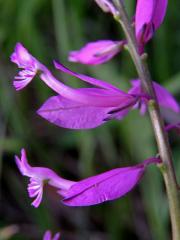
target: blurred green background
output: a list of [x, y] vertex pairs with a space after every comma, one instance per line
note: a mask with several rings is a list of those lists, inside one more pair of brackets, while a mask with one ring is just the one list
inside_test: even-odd
[[[17, 41], [22, 42], [32, 54], [53, 70], [52, 60], [57, 59], [74, 70], [108, 81], [125, 90], [130, 86], [129, 80], [137, 77], [134, 67], [127, 52], [123, 52], [111, 61], [101, 66], [89, 67], [78, 64], [72, 64], [67, 61], [68, 52], [79, 48], [89, 41], [93, 41], [101, 39], [122, 39], [123, 35], [119, 25], [113, 21], [111, 15], [103, 13], [93, 0], [89, 1], [81, 0], [0, 0], [0, 177], [1, 181], [0, 192], [0, 240], [10, 239], [19, 240], [41, 239], [45, 230], [50, 228], [53, 232], [61, 231], [62, 239], [73, 240], [104, 240], [108, 239], [117, 240], [170, 240], [170, 226], [168, 212], [168, 206], [161, 174], [155, 166], [150, 167], [138, 187], [126, 196], [118, 200], [97, 206], [81, 208], [71, 208], [62, 205], [53, 189], [46, 189], [43, 202], [37, 210], [31, 207], [26, 188], [27, 184], [27, 179], [21, 176], [14, 163], [14, 154], [19, 154], [22, 147], [27, 149], [29, 160], [33, 165], [50, 167], [63, 177], [76, 180], [117, 167], [136, 163], [156, 154], [156, 148], [148, 116], [140, 117], [138, 111], [132, 111], [122, 122], [112, 121], [94, 130], [76, 131], [59, 128], [49, 123], [36, 115], [36, 111], [47, 98], [53, 95], [52, 91], [36, 78], [25, 90], [16, 93], [12, 86], [12, 81], [17, 71], [17, 67], [9, 61], [9, 57], [12, 52]], [[180, 0], [174, 0], [169, 3], [168, 11], [164, 23], [147, 47], [149, 55], [149, 65], [154, 79], [169, 89], [176, 97], [180, 97], [180, 30], [179, 26], [180, 18]], [[173, 132], [170, 136], [176, 171], [180, 182], [180, 150], [179, 146], [180, 138]], [[63, 80], [69, 78], [65, 81], [72, 86], [79, 86], [80, 81], [59, 74], [59, 79]], [[134, 11], [135, 1], [126, 0], [128, 12], [132, 16]]]

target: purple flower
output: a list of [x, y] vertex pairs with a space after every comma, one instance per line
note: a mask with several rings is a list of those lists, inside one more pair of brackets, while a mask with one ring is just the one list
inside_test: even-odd
[[69, 54], [68, 60], [72, 62], [78, 62], [84, 64], [92, 65], [96, 65], [104, 63], [108, 61], [112, 58], [118, 53], [122, 50], [123, 46], [125, 43], [125, 41], [121, 41], [103, 40], [98, 40], [100, 41], [92, 42], [91, 42], [85, 45], [84, 47], [77, 51], [71, 51]]
[[101, 9], [105, 12], [109, 12], [113, 14], [115, 16], [119, 14], [118, 10], [116, 9], [112, 2], [112, 0], [95, 0], [95, 1]]
[[163, 21], [166, 12], [168, 0], [137, 0], [137, 3], [135, 17], [135, 27], [136, 37], [139, 45], [139, 49], [140, 53], [142, 53], [144, 49], [144, 45], [151, 39], [154, 33], [159, 27]]
[[[139, 108], [142, 114], [146, 111], [149, 98], [142, 89], [140, 81], [136, 80], [132, 81], [132, 88], [126, 93], [114, 86], [101, 80], [96, 79], [85, 75], [74, 72], [57, 62], [54, 62], [56, 68], [61, 71], [97, 87], [74, 89], [69, 87], [56, 79], [48, 69], [31, 55], [28, 52], [19, 42], [16, 46], [15, 51], [11, 57], [12, 61], [16, 63], [20, 67], [25, 69], [20, 72], [25, 72], [29, 69], [31, 69], [33, 73], [30, 78], [26, 75], [22, 78], [15, 77], [14, 85], [17, 90], [19, 90], [23, 88], [32, 80], [36, 73], [39, 73], [40, 79], [46, 83], [49, 87], [60, 95], [51, 97], [41, 106], [41, 107], [37, 112], [42, 117], [54, 124], [61, 127], [75, 129], [83, 129], [94, 128], [105, 123], [107, 121], [114, 119], [120, 120], [125, 117], [131, 108]], [[171, 94], [164, 88], [153, 81], [153, 84], [157, 97], [158, 102], [162, 108], [169, 109], [177, 113], [180, 112], [179, 105]]]
[[17, 156], [15, 156], [15, 160], [18, 168], [23, 176], [26, 176], [30, 178], [30, 180], [28, 186], [28, 193], [30, 198], [35, 198], [35, 199], [32, 203], [33, 207], [38, 207], [42, 200], [43, 192], [44, 185], [47, 183], [48, 184], [63, 191], [68, 190], [75, 182], [70, 181], [62, 178], [58, 176], [55, 172], [48, 168], [40, 167], [31, 167], [28, 162], [27, 159], [26, 153], [24, 149], [22, 149], [21, 152], [21, 159]]
[[[72, 129], [93, 128], [102, 124], [111, 119], [115, 118], [120, 119], [124, 114], [124, 109], [127, 109], [136, 103], [138, 99], [138, 96], [131, 95], [126, 93], [114, 86], [101, 80], [96, 79], [82, 74], [79, 74], [70, 70], [59, 63], [55, 62], [55, 67], [61, 71], [78, 78], [97, 87], [74, 89], [69, 87], [56, 79], [48, 69], [42, 64], [28, 53], [20, 43], [18, 43], [12, 56], [16, 56], [16, 61], [12, 61], [22, 67], [23, 67], [25, 72], [28, 68], [32, 68], [35, 64], [36, 68], [35, 73], [39, 72], [40, 79], [46, 83], [50, 88], [60, 95], [49, 98], [38, 111], [38, 114], [49, 121], [59, 126]], [[27, 85], [31, 80], [25, 78], [16, 80], [15, 78], [14, 85], [17, 90], [21, 89]], [[17, 46], [24, 50], [17, 53]], [[23, 59], [23, 52], [26, 52], [27, 57]], [[28, 65], [26, 60], [27, 58], [31, 60]]]
[[[180, 112], [180, 108], [178, 103], [172, 95], [163, 87], [157, 83], [155, 82], [153, 82], [153, 86], [156, 94], [157, 100], [159, 104], [162, 109], [168, 109], [176, 113], [178, 113]], [[131, 83], [132, 83], [132, 87], [129, 91], [130, 94], [141, 95], [146, 94], [141, 86], [141, 81], [139, 80], [132, 80]], [[142, 115], [143, 114], [146, 112], [147, 106], [147, 98], [141, 98], [137, 104], [135, 104], [134, 108], [139, 108]]]
[[44, 235], [43, 238], [43, 240], [59, 240], [60, 238], [60, 233], [56, 233], [53, 238], [52, 235], [52, 234], [50, 230], [47, 230]]
[[65, 198], [61, 201], [65, 204], [69, 206], [88, 206], [92, 205], [99, 204], [106, 201], [114, 200], [123, 196], [133, 189], [136, 186], [143, 175], [147, 166], [153, 163], [158, 163], [161, 161], [156, 158], [146, 160], [142, 163], [135, 166], [129, 167], [117, 168], [88, 178], [77, 182], [70, 181], [62, 178], [50, 169], [41, 167], [31, 167], [28, 163], [26, 155], [24, 148], [21, 152], [21, 158], [15, 157], [17, 165], [22, 175], [26, 176], [30, 178], [30, 182], [28, 185], [28, 189], [29, 197], [35, 198], [32, 204], [34, 207], [38, 207], [42, 200], [43, 190], [45, 183], [50, 185], [56, 188], [59, 194]]

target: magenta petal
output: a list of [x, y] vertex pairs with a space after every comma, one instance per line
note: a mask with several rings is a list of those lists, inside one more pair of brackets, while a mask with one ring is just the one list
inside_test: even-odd
[[62, 64], [56, 61], [54, 61], [55, 68], [61, 71], [70, 75], [78, 78], [95, 86], [100, 87], [105, 89], [114, 90], [118, 92], [125, 93], [119, 89], [111, 84], [101, 80], [93, 78], [89, 76], [77, 73], [73, 71], [72, 71], [66, 67]]
[[[178, 102], [175, 99], [168, 90], [167, 91], [164, 87], [157, 83], [153, 81], [153, 85], [157, 98], [158, 102], [160, 106], [161, 107], [169, 109], [177, 113], [179, 113], [180, 109]], [[144, 94], [144, 92], [141, 87], [141, 81], [139, 80], [133, 80], [131, 82], [133, 86], [129, 91], [128, 93], [131, 94]]]
[[88, 178], [77, 183], [72, 186], [67, 193], [63, 203], [69, 206], [86, 206], [98, 204], [107, 201], [113, 200], [121, 197], [127, 193], [134, 188], [141, 178], [144, 172], [145, 168], [143, 165], [141, 165], [134, 167], [120, 168], [116, 169]]
[[157, 83], [155, 82], [153, 82], [153, 85], [156, 93], [157, 99], [161, 107], [167, 108], [172, 110], [177, 113], [180, 111], [180, 108], [178, 103], [175, 99], [171, 94], [170, 92], [169, 92], [163, 87]]
[[155, 30], [160, 26], [165, 16], [166, 11], [167, 7], [167, 0], [138, 0], [137, 2], [135, 18], [135, 28], [137, 40], [139, 44], [140, 53], [142, 53], [144, 45], [145, 44], [151, 39], [153, 35]]
[[[39, 115], [52, 123], [57, 125], [61, 127], [73, 129], [87, 129], [94, 128], [105, 123], [107, 121], [112, 119], [116, 119], [120, 120], [127, 115], [130, 108], [134, 102], [128, 102], [122, 103], [115, 108], [105, 107], [97, 107], [92, 105], [88, 105], [80, 104], [79, 103], [65, 98], [61, 96], [55, 96], [48, 99], [41, 107], [38, 111], [37, 111]], [[91, 92], [95, 93], [102, 89], [83, 89], [83, 91]]]
[[80, 105], [76, 102], [66, 99], [60, 96], [56, 96], [49, 98], [41, 107], [38, 111], [38, 114], [42, 117], [55, 124], [61, 127], [73, 129], [85, 129], [94, 128], [104, 123], [105, 123], [105, 119], [109, 116], [108, 113], [112, 108], [95, 107], [91, 106], [86, 106]]
[[59, 240], [60, 238], [60, 233], [56, 233], [53, 238], [52, 235], [52, 234], [50, 230], [47, 230], [44, 235], [43, 238], [43, 240]]
[[28, 67], [35, 68], [36, 63], [34, 58], [32, 56], [24, 47], [21, 43], [17, 43], [15, 47], [14, 53], [10, 56], [12, 62], [13, 62], [18, 65], [18, 67], [22, 68], [24, 67]]
[[43, 238], [43, 240], [51, 240], [51, 235], [52, 237], [51, 231], [47, 230], [44, 235]]
[[[136, 98], [118, 89], [119, 90], [110, 89], [94, 88], [86, 89], [88, 88], [74, 89], [69, 87], [65, 85], [60, 82], [49, 73], [47, 72], [40, 75], [41, 78], [46, 84], [60, 95], [66, 98], [77, 102], [80, 104], [85, 104], [90, 106], [103, 107], [116, 107], [120, 105], [126, 106], [125, 105], [131, 102], [136, 101]], [[101, 80], [97, 80], [98, 83], [96, 85], [100, 84]]]
[[35, 199], [35, 200], [30, 204], [36, 208], [38, 208], [42, 200], [43, 194], [43, 188], [42, 190], [38, 192]]
[[156, 4], [153, 17], [153, 22], [156, 30], [159, 26], [160, 26], [164, 19], [166, 13], [168, 2], [168, 0], [156, 0]]
[[[137, 3], [135, 17], [135, 24], [136, 36], [139, 41], [141, 40], [142, 36], [144, 33], [148, 25], [152, 23], [154, 10], [155, 6], [155, 4], [156, 0], [147, 0], [149, 1], [143, 0], [137, 0]], [[146, 41], [152, 36], [153, 32], [149, 32], [149, 36], [145, 36], [147, 37]]]
[[20, 158], [17, 156], [15, 156], [15, 161], [17, 166], [19, 170], [23, 176], [27, 176], [31, 177], [32, 175], [33, 170], [31, 166], [28, 163], [25, 149], [22, 149], [21, 152], [21, 158]]
[[78, 51], [73, 51], [69, 53], [69, 58], [68, 56], [69, 61], [83, 63], [81, 64], [96, 65], [101, 64], [106, 62], [108, 61], [116, 55], [122, 49], [124, 42], [125, 41], [121, 41], [103, 40], [98, 40], [100, 41], [92, 42], [91, 42], [87, 44], [82, 48]]
[[56, 233], [53, 238], [52, 240], [59, 240], [60, 238], [60, 233]]

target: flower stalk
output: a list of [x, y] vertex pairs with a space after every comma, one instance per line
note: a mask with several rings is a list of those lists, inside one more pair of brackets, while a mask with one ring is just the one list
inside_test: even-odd
[[161, 115], [158, 102], [157, 101], [155, 92], [153, 86], [149, 69], [146, 62], [147, 58], [147, 53], [140, 55], [138, 51], [138, 46], [134, 31], [128, 17], [124, 4], [122, 0], [112, 0], [117, 10], [117, 14], [114, 17], [121, 25], [126, 37], [128, 49], [134, 63], [140, 79], [141, 79], [142, 85], [145, 91], [151, 98], [148, 104], [148, 108], [157, 144], [159, 154], [163, 164], [160, 164], [160, 168], [163, 176], [166, 188], [169, 203], [169, 207], [172, 229], [173, 240], [180, 240], [180, 201], [177, 182], [172, 160], [172, 155], [171, 150], [166, 132], [165, 133], [164, 122]]

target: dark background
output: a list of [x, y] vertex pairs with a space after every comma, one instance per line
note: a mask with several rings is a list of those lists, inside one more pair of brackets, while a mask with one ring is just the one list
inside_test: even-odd
[[[8, 239], [17, 240], [41, 239], [45, 230], [50, 229], [54, 232], [58, 231], [62, 232], [62, 239], [72, 240], [104, 240], [108, 239], [117, 240], [158, 240], [170, 240], [170, 226], [168, 212], [168, 206], [161, 174], [155, 166], [149, 167], [143, 179], [136, 189], [123, 198], [97, 206], [81, 208], [71, 208], [63, 205], [53, 189], [46, 188], [43, 202], [37, 210], [31, 207], [26, 188], [28, 179], [21, 176], [15, 165], [14, 154], [19, 154], [22, 147], [27, 148], [29, 162], [37, 166], [45, 166], [51, 168], [63, 177], [68, 179], [77, 180], [114, 168], [139, 162], [156, 154], [156, 148], [152, 131], [148, 116], [140, 117], [138, 111], [133, 111], [121, 122], [115, 121], [109, 122], [105, 125], [93, 130], [77, 131], [59, 128], [49, 123], [36, 115], [36, 111], [47, 98], [53, 95], [52, 91], [36, 78], [27, 88], [20, 92], [16, 92], [12, 86], [13, 78], [17, 72], [17, 67], [9, 61], [9, 57], [12, 52], [17, 41], [22, 42], [32, 54], [53, 70], [52, 60], [57, 59], [74, 70], [108, 81], [125, 90], [131, 86], [129, 80], [137, 77], [135, 70], [128, 53], [124, 51], [111, 61], [101, 66], [89, 67], [78, 64], [72, 64], [67, 61], [68, 51], [81, 48], [87, 42], [102, 39], [122, 39], [123, 35], [119, 25], [114, 21], [110, 14], [104, 14], [94, 1], [76, 0], [0, 0], [0, 177], [1, 181], [0, 196], [0, 240]], [[178, 98], [180, 94], [180, 27], [179, 0], [170, 1], [167, 14], [163, 24], [147, 47], [149, 55], [149, 64], [153, 79], [165, 86]], [[180, 181], [180, 150], [179, 146], [180, 140], [179, 136], [173, 131], [169, 136], [173, 151], [176, 172]], [[65, 82], [74, 87], [82, 85], [79, 81], [68, 76], [59, 74], [59, 80], [69, 79]], [[128, 11], [133, 17], [135, 1], [126, 0]]]

